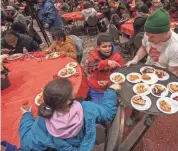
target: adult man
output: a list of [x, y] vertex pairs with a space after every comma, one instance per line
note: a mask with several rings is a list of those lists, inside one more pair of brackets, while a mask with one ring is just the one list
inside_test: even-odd
[[23, 48], [25, 47], [29, 52], [32, 51], [37, 51], [41, 50], [37, 42], [36, 42], [30, 37], [26, 35], [18, 34], [13, 31], [9, 30], [10, 31], [5, 31], [4, 34], [4, 38], [2, 40], [1, 45], [2, 51], [3, 53], [3, 48], [7, 50], [7, 49], [12, 51], [9, 52], [10, 54], [15, 53], [23, 53]]
[[170, 18], [167, 11], [161, 8], [156, 11], [147, 18], [144, 28], [145, 28], [145, 34], [143, 39], [141, 48], [139, 49], [136, 55], [133, 60], [127, 63], [127, 67], [131, 64], [136, 64], [143, 58], [148, 54], [146, 64], [151, 65], [155, 65], [163, 68], [167, 68], [168, 70], [177, 76], [178, 76], [178, 35], [170, 29]]

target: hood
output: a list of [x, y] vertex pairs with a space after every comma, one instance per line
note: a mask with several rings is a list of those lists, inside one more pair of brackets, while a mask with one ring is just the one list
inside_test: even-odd
[[84, 116], [83, 113], [83, 109], [81, 105], [78, 101], [74, 101], [71, 107], [69, 112], [65, 114], [60, 113], [56, 111], [50, 119], [47, 119], [45, 120], [47, 129], [49, 133], [53, 136], [58, 137], [62, 139], [66, 139], [69, 138], [74, 137], [78, 134], [81, 129], [83, 125]]

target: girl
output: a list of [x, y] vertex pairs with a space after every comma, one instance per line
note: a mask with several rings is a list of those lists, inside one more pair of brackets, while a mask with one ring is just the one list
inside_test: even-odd
[[97, 47], [91, 54], [88, 60], [87, 72], [88, 74], [88, 83], [90, 87], [90, 89], [89, 94], [93, 102], [99, 104], [102, 102], [103, 98], [104, 92], [110, 84], [110, 80], [109, 79], [110, 73], [114, 71], [117, 68], [119, 68], [124, 65], [124, 61], [120, 54], [116, 52], [114, 52], [114, 48], [111, 41], [112, 41], [112, 38], [110, 36], [106, 35], [102, 35], [98, 37], [97, 42]]
[[105, 91], [103, 99], [103, 103], [100, 105], [95, 104], [89, 101], [84, 101], [81, 103], [73, 99], [73, 92], [72, 85], [70, 81], [66, 79], [55, 79], [47, 84], [43, 92], [44, 103], [39, 106], [39, 115], [35, 120], [31, 112], [31, 107], [27, 106], [21, 107], [23, 114], [20, 124], [19, 130], [21, 145], [21, 149], [27, 151], [31, 150], [36, 151], [41, 151], [50, 148], [56, 149], [58, 151], [90, 151], [95, 143], [96, 134], [96, 130], [95, 123], [98, 121], [105, 121], [112, 120], [116, 113], [117, 107], [117, 97], [116, 90], [120, 89], [119, 85], [115, 84]]

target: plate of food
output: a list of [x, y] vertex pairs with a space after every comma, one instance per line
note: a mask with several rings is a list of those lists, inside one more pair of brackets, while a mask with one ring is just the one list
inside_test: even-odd
[[55, 59], [59, 57], [60, 56], [59, 52], [52, 52], [46, 56], [46, 59]]
[[159, 84], [155, 84], [151, 86], [151, 94], [156, 97], [164, 97], [168, 95], [168, 89], [163, 85]]
[[152, 73], [145, 73], [141, 76], [142, 82], [143, 82], [150, 85], [153, 84], [157, 83], [158, 81], [158, 79], [156, 75]]
[[42, 92], [38, 94], [35, 99], [35, 104], [39, 106], [44, 102], [43, 97], [43, 92]]
[[166, 97], [162, 97], [164, 98], [159, 98], [156, 103], [158, 109], [162, 112], [168, 114], [173, 114], [177, 112], [178, 110], [176, 106], [174, 106], [170, 98]]
[[168, 80], [170, 76], [169, 75], [168, 73], [164, 71], [159, 69], [155, 69], [155, 74], [157, 75], [158, 79], [158, 80], [163, 81]]
[[172, 82], [168, 84], [167, 87], [171, 93], [174, 93], [178, 92], [178, 82]]
[[125, 76], [121, 73], [112, 73], [110, 76], [110, 80], [114, 83], [123, 83], [125, 80]]
[[66, 67], [66, 68], [70, 67], [74, 68], [78, 65], [77, 64], [76, 62], [71, 62], [67, 64]]
[[22, 53], [15, 53], [17, 54], [9, 55], [7, 58], [7, 60], [16, 60], [21, 58], [22, 57]]
[[177, 106], [178, 106], [178, 92], [174, 93], [173, 93], [170, 98], [172, 99], [172, 103]]
[[147, 96], [136, 95], [132, 97], [131, 102], [132, 105], [135, 109], [143, 111], [144, 110], [148, 110], [151, 106], [152, 103], [150, 98]]
[[139, 83], [141, 80], [141, 75], [138, 73], [134, 72], [129, 74], [128, 74], [126, 78], [129, 82], [134, 83]]
[[150, 92], [150, 88], [148, 84], [144, 83], [138, 83], [133, 86], [133, 90], [136, 94], [141, 95], [148, 95]]
[[58, 77], [59, 76], [63, 78], [69, 77], [75, 74], [76, 74], [76, 69], [75, 68], [67, 67], [69, 68], [65, 68], [61, 69], [58, 73]]
[[141, 68], [140, 71], [142, 74], [147, 73], [154, 73], [155, 71], [156, 70], [152, 67], [148, 66], [145, 66]]

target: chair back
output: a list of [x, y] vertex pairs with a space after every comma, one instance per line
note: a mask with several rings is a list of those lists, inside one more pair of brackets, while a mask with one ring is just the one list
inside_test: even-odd
[[119, 34], [118, 30], [115, 25], [111, 24], [109, 24], [108, 29], [109, 33], [114, 40], [118, 40], [119, 38]]
[[134, 45], [136, 49], [139, 49], [140, 48], [142, 44], [142, 40], [144, 36], [144, 32], [141, 32], [137, 34], [136, 35], [134, 38]]
[[96, 15], [92, 15], [90, 16], [89, 16], [87, 20], [87, 24], [90, 26], [96, 26], [98, 22], [98, 19]]

